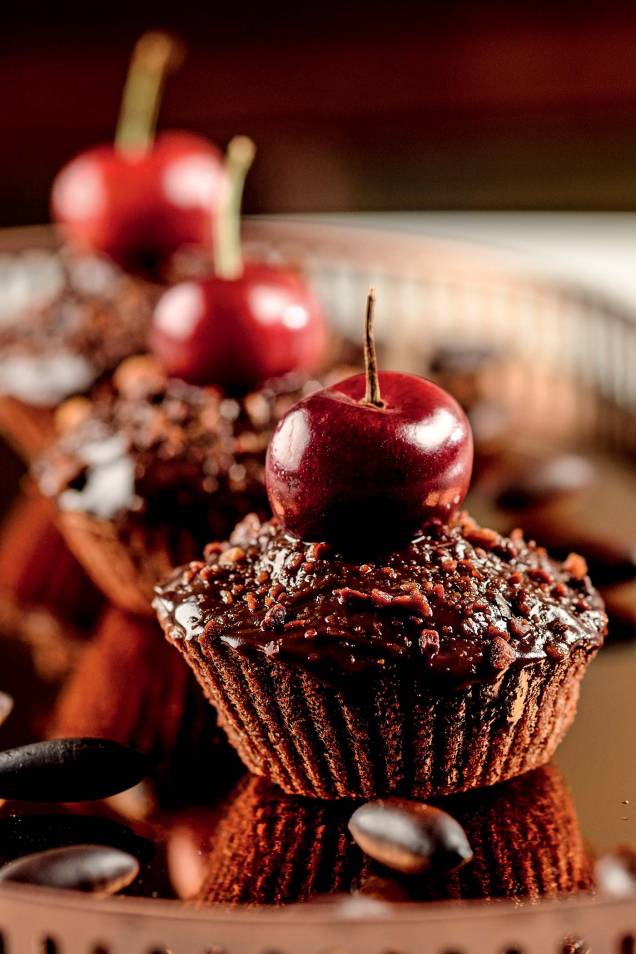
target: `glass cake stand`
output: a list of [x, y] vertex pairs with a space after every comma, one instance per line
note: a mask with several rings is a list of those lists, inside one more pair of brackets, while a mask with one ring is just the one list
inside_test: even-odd
[[[633, 954], [636, 950], [636, 894], [624, 859], [631, 856], [636, 874], [636, 766], [636, 591], [633, 582], [609, 583], [614, 615], [610, 639], [586, 677], [578, 717], [556, 760], [566, 783], [554, 806], [553, 837], [559, 845], [559, 883], [574, 879], [566, 897], [548, 896], [549, 871], [530, 871], [533, 890], [465, 897], [461, 890], [450, 900], [405, 901], [382, 888], [365, 892], [352, 880], [352, 891], [317, 892], [304, 903], [266, 904], [212, 902], [196, 888], [196, 878], [216, 851], [227, 850], [220, 821], [235, 795], [219, 792], [206, 808], [184, 791], [179, 806], [146, 805], [143, 790], [90, 808], [90, 813], [124, 822], [157, 845], [157, 854], [129, 896], [105, 898], [10, 884], [0, 884], [0, 954], [422, 954]], [[309, 279], [342, 340], [358, 340], [368, 286], [377, 288], [377, 330], [383, 367], [426, 372], [449, 347], [481, 357], [445, 369], [479, 392], [475, 417], [481, 464], [470, 504], [477, 517], [506, 530], [525, 517], [540, 530], [558, 526], [566, 544], [568, 532], [606, 541], [636, 539], [634, 454], [636, 441], [636, 321], [618, 304], [543, 277], [530, 261], [479, 247], [431, 238], [254, 218], [246, 224], [247, 245], [252, 252], [296, 263]], [[586, 458], [593, 476], [573, 493], [560, 494], [537, 515], [536, 508], [521, 514], [502, 507], [494, 491], [511, 452], [530, 462], [567, 454]], [[9, 636], [22, 622], [19, 604], [10, 619], [3, 608], [0, 621], [9, 650], [0, 655], [0, 689], [18, 686], [15, 714], [0, 732], [0, 745], [34, 737], [29, 712], [51, 707], [66, 672], [56, 672], [44, 691], [38, 683], [38, 664], [21, 668]], [[492, 829], [493, 845], [502, 835], [510, 865], [524, 856], [524, 829], [504, 813]], [[5, 233], [0, 240], [0, 255], [52, 245], [50, 232], [39, 229]], [[7, 448], [0, 458], [8, 500], [20, 507], [19, 468]], [[33, 808], [4, 804], [0, 814], [0, 856], [4, 818], [23, 814], [27, 833]], [[574, 884], [575, 850], [584, 858], [588, 877]], [[535, 860], [544, 849], [540, 826], [530, 832], [537, 840]], [[633, 854], [615, 852], [620, 845], [634, 846]], [[88, 809], [67, 807], [59, 818]], [[517, 885], [526, 877], [518, 870], [512, 878]], [[37, 639], [29, 651], [43, 655]], [[558, 821], [567, 808], [568, 824]]]

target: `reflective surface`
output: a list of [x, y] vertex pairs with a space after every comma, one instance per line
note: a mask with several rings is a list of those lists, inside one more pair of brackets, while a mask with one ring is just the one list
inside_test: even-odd
[[[236, 766], [220, 767], [221, 749], [185, 757], [194, 778], [183, 772], [184, 761], [168, 759], [151, 783], [106, 803], [74, 807], [3, 805], [9, 832], [1, 841], [15, 853], [41, 849], [38, 831], [62, 833], [70, 826], [69, 842], [87, 841], [99, 817], [98, 840], [132, 851], [129, 829], [145, 841], [132, 840], [145, 869], [128, 893], [195, 900], [187, 904], [135, 904], [128, 899], [91, 902], [71, 895], [35, 893], [33, 897], [4, 888], [0, 902], [0, 927], [14, 945], [49, 935], [87, 952], [106, 939], [108, 948], [148, 952], [161, 937], [163, 946], [177, 953], [193, 945], [256, 954], [268, 949], [305, 954], [337, 945], [354, 954], [417, 949], [424, 929], [432, 950], [492, 954], [492, 947], [544, 952], [549, 933], [554, 947], [574, 932], [586, 937], [596, 951], [628, 952], [633, 922], [633, 900], [588, 905], [589, 858], [636, 840], [630, 804], [635, 789], [633, 692], [636, 652], [629, 641], [634, 632], [633, 561], [624, 553], [636, 533], [632, 467], [618, 456], [589, 454], [589, 447], [636, 448], [636, 431], [628, 404], [633, 367], [628, 346], [635, 333], [623, 316], [595, 301], [521, 278], [478, 253], [451, 251], [433, 243], [337, 233], [295, 225], [251, 223], [252, 238], [275, 242], [290, 253], [321, 252], [309, 265], [320, 298], [340, 326], [358, 332], [361, 301], [370, 283], [379, 284], [379, 295], [395, 295], [396, 310], [379, 311], [379, 332], [387, 346], [384, 366], [422, 371], [422, 359], [443, 342], [488, 343], [511, 349], [510, 360], [493, 360], [488, 346], [480, 372], [467, 374], [451, 388], [468, 408], [480, 444], [476, 483], [468, 503], [479, 520], [505, 530], [519, 523], [542, 540], [547, 529], [566, 556], [573, 540], [621, 551], [621, 583], [604, 556], [606, 600], [611, 601], [612, 635], [585, 680], [579, 716], [558, 757], [574, 802], [561, 790], [557, 801], [570, 819], [565, 875], [579, 864], [584, 875], [573, 892], [561, 881], [560, 892], [582, 901], [555, 905], [450, 907], [431, 903], [397, 910], [379, 900], [365, 878], [351, 879], [356, 895], [334, 905], [286, 910], [280, 920], [271, 904], [266, 927], [242, 900], [233, 917], [212, 916], [218, 904], [207, 883], [224, 884], [217, 867], [236, 827], [236, 805], [243, 796]], [[118, 732], [158, 752], [170, 742], [165, 730], [192, 726], [177, 691], [164, 719], [140, 719], [137, 707], [160, 683], [154, 648], [151, 666], [143, 666], [144, 651], [136, 661], [132, 621], [115, 627], [109, 664], [98, 662], [102, 649], [96, 623], [103, 603], [65, 551], [40, 505], [27, 502], [0, 537], [0, 687], [16, 696], [16, 709], [0, 729], [0, 746], [71, 731]], [[493, 505], [517, 458], [550, 457], [567, 449], [592, 461], [593, 481], [518, 512]], [[631, 888], [629, 851], [594, 866], [619, 891]], [[333, 868], [328, 840], [338, 835], [338, 823], [331, 823], [302, 842], [304, 857], [310, 859], [313, 844], [326, 844], [326, 871]], [[15, 489], [16, 462], [3, 455], [0, 470], [5, 502]], [[241, 838], [259, 816], [285, 818], [285, 808], [255, 806], [246, 813]], [[613, 346], [601, 355], [595, 348], [599, 319]], [[383, 895], [401, 895], [385, 872], [376, 873]], [[531, 362], [537, 354], [559, 354], [557, 370]], [[588, 391], [574, 381], [574, 369], [583, 354]], [[187, 736], [190, 746], [208, 745], [212, 731]], [[522, 857], [528, 830], [515, 836], [515, 857]], [[554, 886], [554, 865], [548, 860], [543, 887]], [[413, 302], [426, 302], [426, 341], [421, 334], [421, 307]], [[511, 797], [494, 789], [485, 795], [509, 805]], [[498, 822], [502, 848], [506, 846], [507, 822]], [[67, 686], [64, 723], [58, 695]], [[616, 407], [592, 391], [616, 396]], [[56, 811], [57, 822], [33, 815]], [[529, 893], [518, 876], [514, 893]], [[81, 691], [71, 694], [70, 671]], [[205, 781], [201, 769], [219, 765]], [[90, 687], [86, 670], [100, 676]], [[83, 653], [90, 640], [94, 663]], [[597, 896], [608, 897], [595, 877]], [[509, 322], [512, 310], [525, 320]], [[396, 338], [394, 316], [403, 323]], [[267, 842], [266, 824], [257, 829]], [[319, 901], [325, 881], [317, 880]], [[345, 931], [337, 919], [349, 918]]]
[[[439, 804], [463, 824], [476, 858], [460, 872], [443, 876], [401, 877], [370, 861], [353, 842], [346, 827], [355, 802], [325, 803], [285, 796], [269, 783], [246, 776], [215, 726], [214, 717], [185, 666], [154, 624], [105, 607], [57, 534], [41, 499], [22, 495], [15, 498], [0, 541], [0, 654], [2, 685], [15, 699], [15, 708], [0, 730], [2, 747], [51, 735], [99, 735], [123, 741], [152, 755], [154, 776], [137, 788], [102, 802], [71, 806], [5, 803], [0, 810], [1, 860], [65, 844], [100, 842], [130, 851], [141, 860], [141, 875], [125, 893], [193, 901], [200, 905], [279, 905], [345, 893], [392, 901], [480, 898], [570, 896], [629, 885], [630, 855], [602, 863], [603, 884], [596, 884], [595, 857], [636, 840], [636, 823], [631, 806], [636, 795], [636, 768], [632, 754], [636, 745], [636, 644], [611, 636], [586, 678], [578, 717], [554, 764], [494, 788], [440, 800]], [[584, 494], [606, 493], [598, 508], [621, 507], [621, 494], [631, 493], [631, 473], [612, 460], [595, 460], [595, 478]], [[507, 515], [493, 510], [489, 494], [476, 485], [474, 510], [501, 524]], [[590, 512], [589, 499], [568, 506]], [[43, 565], [60, 568], [58, 574], [40, 572]]]

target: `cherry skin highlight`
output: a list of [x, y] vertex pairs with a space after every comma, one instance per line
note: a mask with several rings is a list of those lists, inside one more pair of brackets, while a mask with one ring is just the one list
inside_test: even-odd
[[473, 462], [473, 441], [467, 418], [455, 399], [429, 380], [408, 374], [382, 371], [377, 377], [381, 398], [380, 407], [365, 400], [368, 379], [362, 373], [315, 393], [297, 403], [278, 424], [269, 447], [266, 468], [267, 489], [273, 513], [290, 533], [306, 541], [325, 541], [354, 548], [372, 545], [389, 546], [414, 538], [428, 523], [436, 518], [446, 522], [460, 506], [468, 490]]
[[150, 335], [150, 346], [168, 374], [198, 384], [217, 385], [230, 392], [243, 391], [258, 386], [268, 379], [296, 370], [311, 372], [321, 364], [327, 346], [327, 333], [321, 310], [303, 280], [294, 272], [266, 264], [247, 262], [236, 278], [226, 278], [216, 275], [197, 281], [183, 282], [164, 293], [155, 310]]
[[149, 148], [125, 150], [106, 145], [93, 148], [78, 155], [59, 172], [53, 184], [51, 203], [53, 216], [65, 240], [78, 249], [105, 254], [129, 271], [159, 273], [181, 246], [195, 245], [209, 248], [225, 174], [223, 156], [212, 144], [198, 136], [182, 132], [160, 134]]

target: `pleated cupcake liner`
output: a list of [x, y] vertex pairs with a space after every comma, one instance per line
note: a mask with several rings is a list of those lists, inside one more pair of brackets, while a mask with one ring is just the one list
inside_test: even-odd
[[54, 510], [49, 500], [37, 494], [31, 488], [18, 498], [4, 520], [0, 536], [0, 601], [29, 609], [45, 610], [72, 626], [74, 630], [84, 630], [93, 626], [103, 606], [103, 599], [65, 542], [56, 525]]
[[64, 511], [59, 514], [58, 524], [69, 547], [95, 584], [114, 605], [128, 612], [149, 617], [154, 616], [151, 605], [155, 585], [172, 571], [173, 567], [193, 559], [200, 551], [200, 544], [189, 531], [178, 526], [139, 524], [133, 526], [130, 533], [124, 533], [116, 521], [102, 520], [85, 513]]
[[471, 685], [457, 691], [437, 691], [423, 674], [408, 668], [341, 679], [336, 686], [292, 663], [255, 655], [247, 657], [217, 641], [175, 640], [193, 669], [208, 698], [218, 710], [220, 721], [249, 771], [272, 780], [286, 792], [326, 799], [379, 797], [393, 794], [417, 798], [451, 794], [490, 785], [517, 776], [549, 761], [575, 716], [581, 679], [595, 651], [575, 647], [564, 661], [541, 660], [525, 666], [512, 666], [494, 683]]

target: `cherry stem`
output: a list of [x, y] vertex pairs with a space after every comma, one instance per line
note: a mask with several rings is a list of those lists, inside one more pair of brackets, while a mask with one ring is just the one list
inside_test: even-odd
[[368, 292], [365, 326], [365, 345], [364, 352], [366, 383], [365, 403], [378, 407], [384, 407], [380, 392], [375, 342], [373, 331], [373, 319], [375, 303], [375, 290], [372, 286]]
[[226, 155], [226, 179], [224, 193], [216, 219], [215, 228], [215, 272], [221, 278], [231, 280], [241, 276], [243, 269], [243, 262], [241, 246], [241, 209], [245, 180], [255, 156], [255, 146], [252, 140], [244, 136], [236, 136], [229, 142]]
[[182, 61], [184, 52], [181, 44], [169, 35], [159, 32], [151, 32], [143, 34], [135, 46], [126, 80], [115, 137], [115, 148], [120, 151], [147, 152], [154, 141], [159, 108], [165, 80], [168, 74], [179, 66]]

